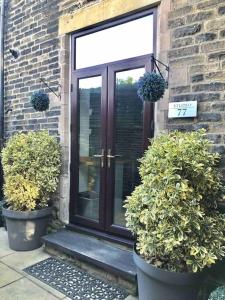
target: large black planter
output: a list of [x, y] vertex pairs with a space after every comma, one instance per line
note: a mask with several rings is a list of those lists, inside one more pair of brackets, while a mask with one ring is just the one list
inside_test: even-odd
[[138, 285], [139, 296], [139, 300], [197, 300], [199, 291], [203, 278], [203, 272], [197, 273], [181, 273], [171, 272], [161, 269], [155, 267], [147, 263], [134, 251], [134, 260], [137, 267]]
[[4, 226], [3, 218], [2, 213], [3, 201], [0, 200], [0, 227]]
[[8, 234], [9, 245], [12, 250], [19, 251], [26, 251], [33, 250], [39, 248], [42, 244], [41, 237], [45, 235], [50, 218], [52, 214], [52, 208], [47, 208], [39, 210], [33, 211], [14, 211], [7, 208], [3, 207], [3, 216], [5, 217]]

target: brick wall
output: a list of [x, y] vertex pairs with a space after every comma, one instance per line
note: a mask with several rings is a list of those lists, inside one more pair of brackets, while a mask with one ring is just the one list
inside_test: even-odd
[[208, 129], [208, 137], [216, 143], [215, 147], [217, 151], [224, 153], [225, 149], [224, 145], [225, 137], [224, 133], [225, 129], [225, 96], [224, 92], [225, 88], [225, 33], [224, 29], [225, 21], [225, 0], [174, 0], [172, 10], [169, 15], [168, 25], [171, 31], [171, 49], [168, 54], [168, 58], [171, 70], [170, 83], [170, 101], [182, 101], [197, 100], [199, 112], [197, 118], [193, 119], [167, 120], [166, 127], [170, 130], [176, 129], [181, 130], [195, 130], [202, 127]]
[[[48, 90], [44, 84], [40, 82], [40, 77], [44, 79], [54, 91], [57, 95], [61, 92], [59, 87], [60, 79], [59, 54], [60, 47], [58, 33], [58, 19], [61, 14], [68, 13], [94, 1], [92, 0], [14, 0], [8, 1], [5, 41], [5, 108], [6, 112], [5, 117], [5, 135], [6, 137], [17, 131], [21, 130], [25, 131], [30, 130], [47, 129], [52, 135], [59, 135], [58, 129], [59, 125], [59, 118], [61, 111], [61, 104], [60, 99]], [[30, 104], [30, 97], [33, 92], [40, 89], [48, 93], [50, 97], [50, 110], [42, 113], [34, 111]], [[14, 60], [8, 49], [15, 49], [19, 51], [19, 58]]]

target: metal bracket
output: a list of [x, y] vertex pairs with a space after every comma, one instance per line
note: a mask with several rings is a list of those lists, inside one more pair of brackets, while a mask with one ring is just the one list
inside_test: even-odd
[[[170, 68], [169, 70], [169, 66], [158, 60], [154, 57], [154, 53], [153, 55], [152, 53], [151, 60], [153, 64], [153, 71], [156, 72], [156, 68], [162, 78], [165, 80], [167, 88], [168, 88], [168, 84], [169, 72]], [[158, 64], [160, 64], [164, 66], [166, 71], [167, 71], [167, 76], [165, 79], [161, 72], [159, 68]]]
[[[40, 80], [53, 94], [57, 97], [61, 99], [61, 92], [58, 94], [56, 94], [56, 93], [48, 84], [45, 80], [44, 78], [40, 78]], [[58, 85], [58, 86], [61, 90], [61, 85], [59, 84]]]

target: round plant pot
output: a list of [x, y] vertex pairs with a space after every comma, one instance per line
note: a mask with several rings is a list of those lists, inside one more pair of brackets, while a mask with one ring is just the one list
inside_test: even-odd
[[50, 218], [52, 214], [52, 208], [47, 208], [39, 210], [33, 211], [14, 211], [7, 208], [3, 206], [2, 212], [4, 217], [5, 217], [8, 234], [9, 245], [12, 250], [19, 251], [26, 251], [33, 250], [39, 248], [42, 244], [41, 237], [45, 235]]
[[160, 300], [164, 299], [169, 300], [197, 300], [200, 287], [204, 277], [203, 272], [197, 273], [181, 273], [171, 272], [161, 269], [157, 268], [150, 264], [149, 264], [143, 259], [134, 251], [133, 255], [134, 257], [134, 261], [137, 267], [138, 286], [139, 296], [139, 300]]

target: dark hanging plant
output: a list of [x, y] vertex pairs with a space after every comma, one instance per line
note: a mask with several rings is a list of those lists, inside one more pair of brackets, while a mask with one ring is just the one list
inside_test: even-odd
[[48, 94], [47, 94], [42, 91], [37, 91], [33, 93], [31, 97], [31, 104], [33, 108], [37, 111], [44, 111], [48, 109], [49, 107], [49, 98]]
[[166, 83], [164, 79], [158, 74], [154, 72], [146, 72], [139, 80], [137, 86], [138, 88], [137, 93], [140, 98], [144, 101], [155, 102], [162, 98], [164, 94], [166, 86]]

